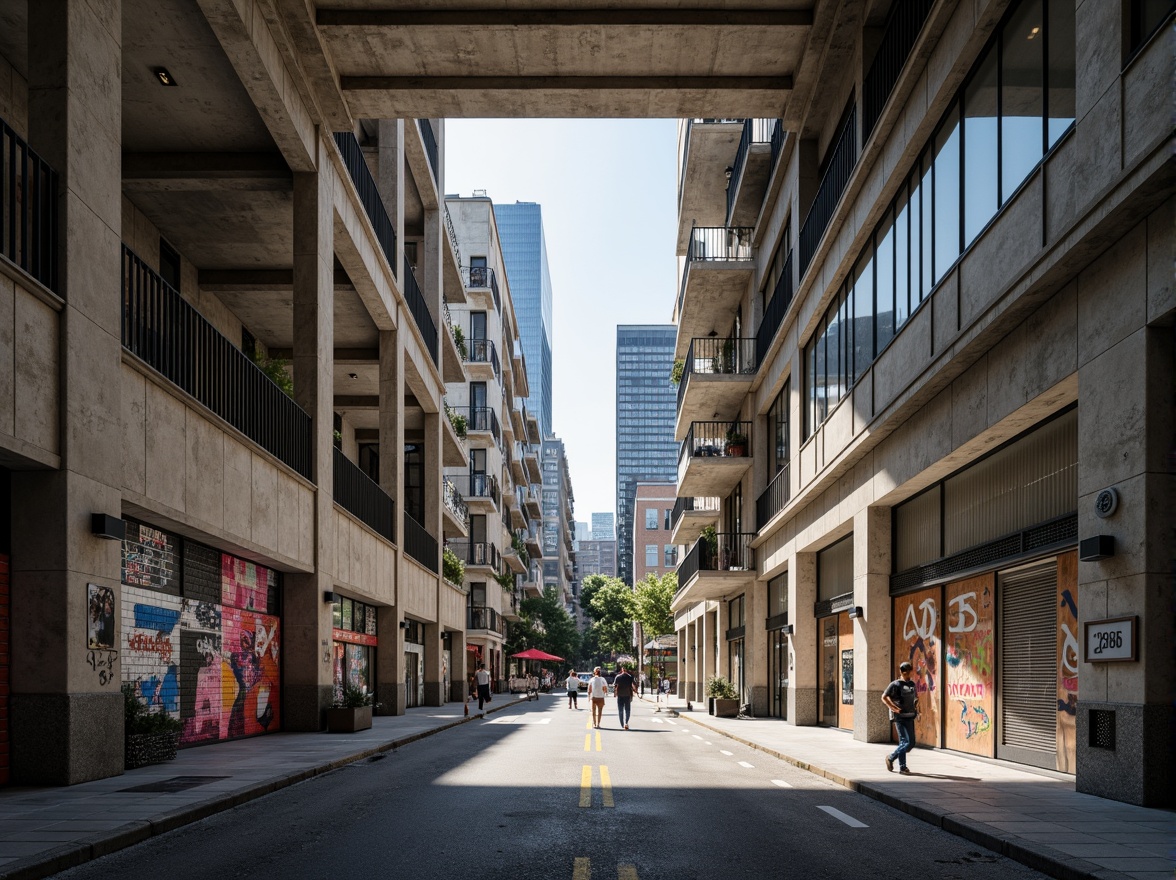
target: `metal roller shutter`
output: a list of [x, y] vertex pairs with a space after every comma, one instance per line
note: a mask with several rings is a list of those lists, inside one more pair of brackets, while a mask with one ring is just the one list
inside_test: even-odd
[[1056, 560], [1046, 564], [1000, 576], [1000, 656], [998, 686], [999, 724], [998, 757], [1052, 768], [1055, 762], [1056, 744], [1057, 658]]

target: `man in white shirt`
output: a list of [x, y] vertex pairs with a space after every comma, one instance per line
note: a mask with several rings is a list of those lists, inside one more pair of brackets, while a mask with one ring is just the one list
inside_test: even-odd
[[480, 664], [475, 674], [475, 680], [477, 688], [479, 710], [483, 710], [485, 704], [491, 701], [490, 690], [491, 677], [484, 664]]
[[580, 682], [575, 670], [571, 670], [567, 679], [566, 684], [568, 699], [568, 709], [578, 709], [578, 691]]
[[593, 724], [595, 728], [600, 728], [608, 686], [607, 680], [601, 676], [601, 667], [594, 667], [594, 676], [588, 681], [588, 693], [591, 703]]

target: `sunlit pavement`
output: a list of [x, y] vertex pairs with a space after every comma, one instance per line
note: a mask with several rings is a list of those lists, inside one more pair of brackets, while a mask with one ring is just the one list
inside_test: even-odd
[[671, 709], [682, 723], [712, 731], [779, 758], [1056, 877], [1131, 877], [1140, 880], [1171, 880], [1176, 862], [1176, 815], [1168, 811], [1144, 808], [1075, 792], [1073, 776], [1041, 771], [1008, 762], [973, 758], [954, 752], [920, 748], [909, 755], [910, 776], [887, 771], [883, 759], [892, 746], [858, 742], [846, 731], [788, 725], [776, 719], [721, 718], [708, 715], [705, 704], [695, 704], [686, 712], [686, 701], [678, 698], [655, 703], [652, 696], [643, 698], [667, 716]]

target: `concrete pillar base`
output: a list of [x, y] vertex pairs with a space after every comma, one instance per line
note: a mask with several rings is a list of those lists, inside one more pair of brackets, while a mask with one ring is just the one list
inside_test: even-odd
[[[1134, 704], [1086, 702], [1079, 700], [1076, 711], [1076, 755], [1077, 769], [1075, 788], [1080, 792], [1148, 807], [1176, 807], [1176, 796], [1170, 782], [1176, 772], [1176, 761], [1172, 749], [1173, 736], [1176, 731], [1176, 708], [1169, 704]], [[1091, 746], [1091, 710], [1114, 712], [1114, 749]]]
[[325, 729], [325, 710], [333, 704], [333, 689], [332, 685], [294, 684], [287, 683], [283, 689], [283, 729], [287, 731], [312, 732]]
[[881, 691], [854, 690], [854, 740], [873, 743], [889, 742], [891, 737], [891, 727], [888, 710], [881, 702]]
[[11, 761], [14, 783], [29, 785], [70, 785], [120, 775], [124, 768], [123, 739], [121, 735], [109, 736], [109, 732], [123, 730], [123, 694], [81, 693], [77, 694], [14, 694], [11, 698]]
[[808, 726], [817, 724], [818, 714], [818, 690], [814, 688], [799, 688], [789, 687], [788, 692], [788, 723], [800, 726]]
[[424, 705], [429, 706], [440, 706], [444, 705], [443, 686], [442, 682], [432, 682], [426, 681], [424, 685]]

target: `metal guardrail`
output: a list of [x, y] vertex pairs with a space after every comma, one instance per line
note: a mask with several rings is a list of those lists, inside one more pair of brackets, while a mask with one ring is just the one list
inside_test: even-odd
[[436, 324], [420, 289], [411, 266], [405, 265], [404, 290], [405, 299], [413, 318], [424, 338], [427, 349], [435, 365], [439, 363], [437, 329]]
[[500, 496], [499, 482], [494, 475], [483, 473], [452, 475], [450, 478], [468, 506], [470, 500], [490, 500], [498, 504]]
[[506, 630], [506, 624], [497, 610], [484, 606], [468, 606], [467, 611], [467, 629], [494, 632], [505, 638]]
[[0, 119], [0, 253], [51, 290], [57, 290], [57, 173], [9, 126]]
[[731, 375], [754, 374], [758, 368], [756, 338], [697, 337], [692, 339], [684, 362], [682, 376], [678, 384], [677, 405], [680, 410], [688, 382], [688, 377], [692, 374]]
[[933, 0], [906, 0], [892, 5], [877, 52], [863, 81], [862, 90], [863, 101], [862, 140], [863, 145], [869, 138], [928, 16]]
[[731, 571], [755, 571], [755, 551], [751, 544], [756, 537], [756, 533], [726, 533], [720, 532], [709, 537], [704, 535], [697, 540], [687, 554], [678, 570], [678, 580], [681, 589], [685, 588], [691, 579], [700, 572]]
[[693, 262], [735, 261], [752, 259], [752, 247], [751, 242], [753, 230], [751, 227], [692, 227], [688, 241], [687, 252], [681, 280], [677, 306], [677, 321], [681, 320], [685, 292], [690, 266]]
[[501, 307], [499, 289], [495, 271], [490, 267], [477, 266], [473, 267], [461, 267], [462, 278], [468, 289], [480, 289], [489, 288], [492, 292], [492, 297], [496, 310], [500, 311]]
[[501, 440], [501, 428], [495, 410], [490, 407], [469, 407], [469, 416], [467, 428], [467, 432], [490, 432], [497, 442]]
[[435, 183], [439, 181], [439, 173], [438, 144], [430, 120], [426, 118], [418, 118], [417, 121], [430, 167]]
[[403, 548], [407, 554], [436, 575], [440, 573], [439, 549], [436, 538], [428, 532], [426, 528], [405, 512], [404, 520], [405, 530]]
[[461, 254], [460, 247], [451, 215], [447, 206], [445, 206], [444, 211], [445, 224], [450, 243], [454, 253], [458, 266], [461, 267]]
[[756, 506], [757, 529], [763, 529], [776, 513], [783, 509], [790, 499], [789, 467], [787, 463], [775, 476], [757, 499]]
[[712, 511], [716, 513], [720, 510], [720, 498], [713, 496], [687, 496], [677, 498], [671, 515], [671, 530], [676, 529], [685, 512], [708, 512]]
[[751, 457], [751, 435], [752, 423], [748, 421], [694, 421], [680, 447], [679, 464], [680, 471], [687, 458], [732, 457]]
[[776, 120], [776, 125], [772, 132], [771, 141], [771, 168], [775, 167], [784, 146], [786, 135], [783, 123], [783, 120]]
[[486, 363], [491, 365], [496, 378], [501, 380], [501, 366], [494, 341], [490, 339], [471, 338], [466, 340], [468, 352], [467, 363], [473, 364]]
[[371, 223], [394, 276], [396, 275], [396, 232], [379, 193], [376, 183], [366, 163], [358, 140], [352, 132], [335, 132], [334, 140]]
[[773, 130], [779, 120], [773, 119], [744, 119], [741, 138], [732, 167], [732, 175], [728, 182], [726, 198], [727, 202], [726, 219], [730, 222], [737, 194], [742, 182], [742, 176], [748, 154], [753, 144], [771, 144]]
[[379, 485], [344, 455], [341, 449], [333, 446], [333, 497], [340, 505], [389, 541], [395, 542], [394, 515], [394, 503]]
[[229, 424], [304, 477], [311, 479], [311, 417], [243, 352], [220, 333], [134, 252], [122, 245], [122, 342], [123, 346]]
[[794, 289], [792, 278], [792, 252], [789, 251], [774, 289], [772, 297], [764, 311], [756, 336], [756, 355], [757, 367], [762, 364], [793, 299]]
[[447, 477], [443, 481], [443, 502], [446, 508], [461, 522], [468, 528], [470, 515], [468, 507], [461, 492], [452, 480]]
[[468, 566], [490, 567], [497, 572], [500, 566], [500, 555], [497, 546], [490, 542], [475, 542], [451, 541], [446, 545], [459, 559]]
[[799, 277], [803, 278], [852, 173], [858, 158], [856, 123], [857, 110], [856, 105], [850, 112], [831, 154], [815, 197], [799, 233]]

